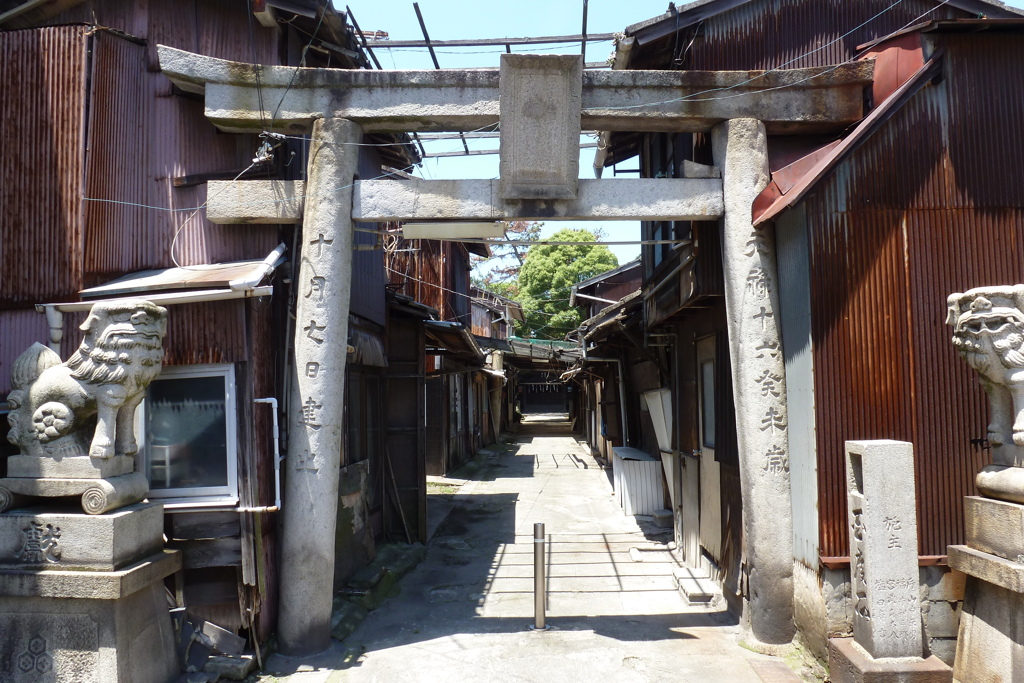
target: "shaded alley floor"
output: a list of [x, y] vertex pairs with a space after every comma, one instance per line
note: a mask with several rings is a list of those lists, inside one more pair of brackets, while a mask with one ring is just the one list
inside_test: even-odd
[[[431, 538], [425, 561], [401, 580], [401, 593], [377, 608], [345, 642], [318, 659], [300, 662], [274, 657], [262, 682], [285, 679], [292, 683], [336, 682], [473, 681], [573, 682], [594, 679], [618, 682], [698, 682], [773, 683], [799, 680], [783, 662], [740, 647], [740, 630], [733, 615], [689, 607], [676, 588], [673, 571], [678, 565], [663, 544], [671, 540], [670, 531], [646, 535], [634, 518], [625, 516], [615, 502], [608, 473], [574, 440], [562, 415], [529, 415], [511, 443], [501, 448], [451, 499], [451, 510]], [[533, 631], [533, 523], [545, 522], [548, 539], [548, 631]]]

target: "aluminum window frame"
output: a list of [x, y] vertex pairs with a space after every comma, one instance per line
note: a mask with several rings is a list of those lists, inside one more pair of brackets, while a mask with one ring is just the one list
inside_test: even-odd
[[[224, 455], [227, 467], [227, 483], [223, 486], [213, 486], [167, 489], [150, 489], [147, 496], [151, 501], [163, 503], [166, 509], [198, 507], [217, 507], [235, 506], [239, 503], [238, 492], [238, 405], [234, 363], [202, 364], [176, 366], [165, 366], [154, 382], [164, 379], [181, 379], [219, 377], [224, 378], [224, 390], [226, 445]], [[143, 400], [136, 412], [135, 425], [139, 448], [137, 468], [149, 478], [150, 455], [148, 451], [146, 439], [146, 413], [147, 401]]]

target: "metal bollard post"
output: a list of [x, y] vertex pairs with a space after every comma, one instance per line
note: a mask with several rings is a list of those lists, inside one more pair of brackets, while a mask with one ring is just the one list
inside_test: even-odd
[[534, 584], [535, 600], [535, 618], [532, 630], [547, 630], [545, 621], [546, 603], [545, 556], [545, 527], [543, 523], [535, 523], [534, 530], [534, 566], [535, 580]]

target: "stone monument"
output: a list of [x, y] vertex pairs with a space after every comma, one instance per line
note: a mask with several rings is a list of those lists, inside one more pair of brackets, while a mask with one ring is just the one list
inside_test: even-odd
[[846, 463], [851, 566], [851, 592], [854, 603], [853, 638], [832, 638], [829, 642], [829, 672], [832, 683], [898, 682], [903, 683], [937, 683], [952, 681], [951, 669], [936, 657], [923, 658], [922, 621], [919, 593], [918, 548], [915, 496], [906, 494], [914, 491], [913, 445], [909, 443], [888, 440], [846, 441]]
[[0, 680], [13, 683], [81, 682], [165, 683], [179, 674], [163, 579], [182, 567], [178, 552], [163, 550], [163, 505], [143, 502], [149, 487], [144, 473], [135, 471], [134, 415], [148, 385], [160, 373], [167, 311], [145, 300], [96, 303], [81, 328], [86, 334], [80, 347], [65, 364], [51, 349], [36, 343], [18, 358], [13, 366], [8, 438], [21, 452], [7, 459], [8, 476], [0, 480]]
[[990, 400], [990, 422], [987, 435], [993, 461], [978, 474], [975, 482], [982, 496], [965, 496], [965, 544], [948, 547], [949, 566], [967, 574], [954, 669], [954, 680], [962, 682], [1008, 683], [1024, 680], [1024, 498], [1024, 285], [976, 288], [949, 296], [947, 323], [954, 327], [953, 343], [964, 360], [975, 370]]

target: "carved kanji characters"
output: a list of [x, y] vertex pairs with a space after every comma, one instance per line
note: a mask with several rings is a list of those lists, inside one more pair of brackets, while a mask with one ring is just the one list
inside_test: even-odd
[[326, 326], [319, 326], [315, 320], [310, 320], [310, 324], [301, 328], [306, 332], [308, 337], [318, 345], [323, 344], [325, 340], [323, 337], [316, 337], [317, 333], [326, 330]]
[[778, 431], [784, 431], [787, 426], [784, 416], [772, 405], [767, 411], [761, 422], [761, 431], [766, 431], [770, 429], [773, 435]]
[[781, 397], [781, 390], [780, 383], [783, 378], [766, 370], [755, 380], [761, 385], [761, 392], [763, 396], [768, 396]]

